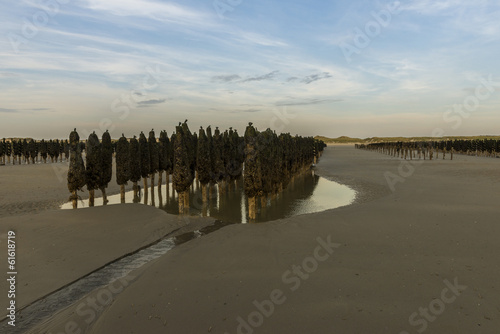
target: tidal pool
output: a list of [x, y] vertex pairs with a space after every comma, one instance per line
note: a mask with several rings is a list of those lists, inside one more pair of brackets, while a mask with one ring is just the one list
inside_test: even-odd
[[[315, 174], [314, 169], [293, 178], [285, 190], [276, 196], [269, 196], [266, 200], [258, 199], [256, 223], [264, 222], [297, 215], [318, 212], [351, 204], [356, 196], [355, 191], [346, 186], [326, 179]], [[222, 192], [217, 185], [210, 187], [208, 203], [203, 203], [202, 199], [201, 188], [198, 183], [194, 182], [190, 190], [190, 215], [205, 216], [212, 217], [218, 220], [229, 223], [248, 223], [248, 203], [243, 186], [243, 179], [229, 183]], [[152, 196], [150, 188], [146, 194], [142, 189], [139, 203], [155, 206], [171, 214], [179, 214], [177, 194], [170, 184], [163, 184], [160, 193], [156, 185]], [[120, 194], [108, 196], [108, 205], [120, 204]], [[128, 191], [125, 196], [126, 203], [133, 203], [133, 191]], [[88, 207], [88, 200], [81, 200], [78, 204], [79, 208]], [[95, 206], [102, 205], [102, 198], [95, 198]], [[66, 203], [60, 208], [65, 209], [72, 209], [71, 203]]]

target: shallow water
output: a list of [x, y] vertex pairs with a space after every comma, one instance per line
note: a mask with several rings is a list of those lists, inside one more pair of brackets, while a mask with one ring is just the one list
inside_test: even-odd
[[[348, 187], [318, 176], [312, 170], [295, 177], [284, 191], [274, 197], [269, 196], [264, 202], [258, 201], [256, 222], [264, 222], [297, 215], [318, 212], [351, 204], [355, 197], [355, 191]], [[195, 181], [190, 191], [190, 215], [206, 216], [230, 223], [248, 223], [248, 202], [245, 194], [242, 179], [232, 182], [222, 192], [217, 185], [210, 188], [208, 203], [204, 204], [202, 200], [201, 189]], [[177, 195], [170, 182], [167, 195], [167, 185], [162, 185], [160, 197], [157, 185], [154, 189], [154, 197], [149, 188], [148, 195], [141, 191], [140, 203], [155, 206], [171, 214], [179, 214]], [[109, 205], [120, 203], [120, 195], [108, 196]], [[126, 192], [126, 203], [133, 203], [133, 192]], [[88, 207], [88, 200], [79, 201], [78, 207]], [[65, 209], [72, 209], [71, 203], [66, 203], [60, 208]], [[102, 205], [102, 198], [96, 198], [95, 205]]]

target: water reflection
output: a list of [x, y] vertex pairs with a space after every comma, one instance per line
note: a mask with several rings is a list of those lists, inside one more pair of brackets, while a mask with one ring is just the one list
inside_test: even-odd
[[[318, 176], [312, 170], [293, 178], [285, 189], [280, 194], [257, 200], [257, 215], [255, 220], [249, 221], [248, 216], [248, 201], [244, 192], [242, 179], [229, 183], [224, 187], [224, 191], [220, 191], [217, 185], [210, 186], [208, 190], [208, 199], [204, 204], [201, 187], [198, 182], [194, 182], [190, 190], [190, 215], [205, 216], [213, 217], [223, 222], [234, 223], [264, 222], [297, 215], [317, 212], [348, 205], [354, 200], [355, 191], [345, 186]], [[156, 185], [152, 194], [151, 188], [146, 191], [142, 189], [139, 203], [155, 206], [171, 214], [179, 214], [178, 196], [171, 183], [162, 185], [160, 193]], [[108, 205], [120, 203], [120, 195], [108, 196]], [[126, 203], [133, 203], [133, 190], [126, 193]], [[86, 207], [89, 201], [79, 202], [79, 207]], [[71, 203], [67, 203], [62, 206], [63, 209], [71, 209]], [[95, 205], [101, 205], [102, 199], [96, 199]]]

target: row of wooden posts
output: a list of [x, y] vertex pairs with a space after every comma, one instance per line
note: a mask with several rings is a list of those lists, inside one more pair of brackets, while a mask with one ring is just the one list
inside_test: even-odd
[[[147, 140], [142, 131], [138, 140], [135, 136], [128, 140], [124, 135], [116, 142], [115, 157], [115, 175], [117, 184], [120, 185], [121, 201], [125, 203], [125, 186], [129, 181], [133, 183], [134, 202], [138, 201], [138, 182], [142, 177], [144, 184], [144, 194], [148, 195], [148, 178], [150, 182], [152, 198], [154, 199], [155, 176], [158, 172], [158, 188], [163, 184], [163, 171], [168, 182], [171, 174], [173, 187], [178, 194], [179, 213], [189, 213], [189, 189], [195, 179], [201, 184], [203, 202], [208, 199], [207, 186], [217, 184], [219, 192], [224, 192], [225, 187], [240, 178], [244, 178], [245, 193], [249, 199], [249, 217], [255, 219], [255, 202], [257, 197], [274, 196], [284, 189], [292, 177], [315, 163], [326, 145], [322, 142], [310, 137], [291, 136], [290, 134], [277, 134], [269, 129], [259, 132], [250, 122], [245, 132], [245, 136], [241, 137], [231, 128], [222, 134], [217, 127], [213, 136], [210, 126], [192, 134], [186, 122], [179, 124], [170, 138], [164, 130], [157, 139], [152, 129]], [[103, 194], [103, 202], [107, 203], [106, 188], [112, 177], [113, 149], [109, 132], [104, 133], [101, 142], [95, 133], [90, 135], [86, 144], [86, 154], [84, 163], [81, 150], [80, 139], [75, 129], [70, 135], [70, 165], [68, 173], [68, 188], [71, 193], [70, 199], [76, 209], [78, 201], [77, 192], [86, 186], [89, 192], [89, 206], [94, 206], [94, 191], [99, 188]]]
[[407, 159], [427, 159], [431, 160], [440, 158], [445, 159], [449, 157], [452, 161], [454, 154], [458, 154], [487, 157], [496, 157], [500, 156], [500, 140], [492, 139], [477, 139], [469, 140], [457, 139], [455, 140], [429, 141], [395, 142], [389, 142], [365, 144], [356, 144], [356, 148], [370, 150], [397, 157]]
[[4, 137], [0, 142], [0, 165], [17, 164], [34, 164], [42, 161], [46, 163], [48, 158], [51, 163], [58, 162], [58, 161], [62, 162], [63, 158], [67, 160], [69, 157], [69, 145], [68, 140], [63, 141], [58, 139], [45, 141], [46, 140], [37, 141], [33, 139], [6, 140]]

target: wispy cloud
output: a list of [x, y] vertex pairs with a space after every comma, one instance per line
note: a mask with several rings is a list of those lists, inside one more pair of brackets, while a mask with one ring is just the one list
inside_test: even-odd
[[0, 108], [0, 112], [3, 113], [16, 113], [20, 111], [17, 109], [4, 108]]
[[149, 106], [154, 105], [161, 104], [166, 102], [166, 99], [162, 98], [164, 99], [153, 99], [141, 101], [140, 100], [137, 104], [140, 106]]
[[308, 84], [309, 84], [316, 81], [324, 79], [331, 78], [332, 76], [331, 74], [327, 72], [324, 72], [320, 74], [315, 74], [304, 77], [306, 78], [301, 79], [301, 82]]
[[311, 99], [303, 99], [305, 100], [292, 99], [284, 101], [279, 101], [274, 104], [277, 106], [300, 106], [313, 105], [327, 103], [340, 102], [344, 100], [340, 99], [321, 99], [313, 98]]
[[5, 108], [0, 108], [0, 112], [3, 113], [17, 113], [26, 112], [30, 113], [34, 111], [48, 111], [52, 109], [50, 108], [33, 108], [23, 109]]
[[240, 31], [234, 34], [234, 38], [240, 42], [256, 44], [257, 45], [271, 47], [285, 47], [289, 44], [278, 39], [262, 35], [257, 33], [245, 31]]
[[84, 4], [87, 8], [96, 11], [103, 11], [108, 12], [114, 15], [123, 16], [140, 16], [164, 22], [169, 22], [185, 24], [187, 25], [199, 23], [201, 21], [208, 21], [208, 16], [204, 13], [182, 5], [170, 2], [161, 2], [149, 0], [108, 0], [104, 1], [96, 0], [85, 0]]
[[279, 72], [280, 71], [276, 70], [269, 73], [263, 75], [251, 77], [250, 77], [240, 81], [244, 83], [244, 82], [261, 81], [270, 80], [274, 79]]
[[225, 83], [235, 81], [240, 79], [242, 78], [238, 75], [236, 74], [232, 74], [230, 75], [224, 75], [214, 76], [212, 77], [212, 81], [217, 82], [221, 82]]
[[440, 15], [444, 14], [449, 15], [451, 10], [468, 3], [472, 5], [473, 1], [467, 0], [466, 1], [460, 0], [416, 0], [403, 4], [402, 5], [401, 9], [408, 11], [413, 11], [419, 14], [432, 15]]

